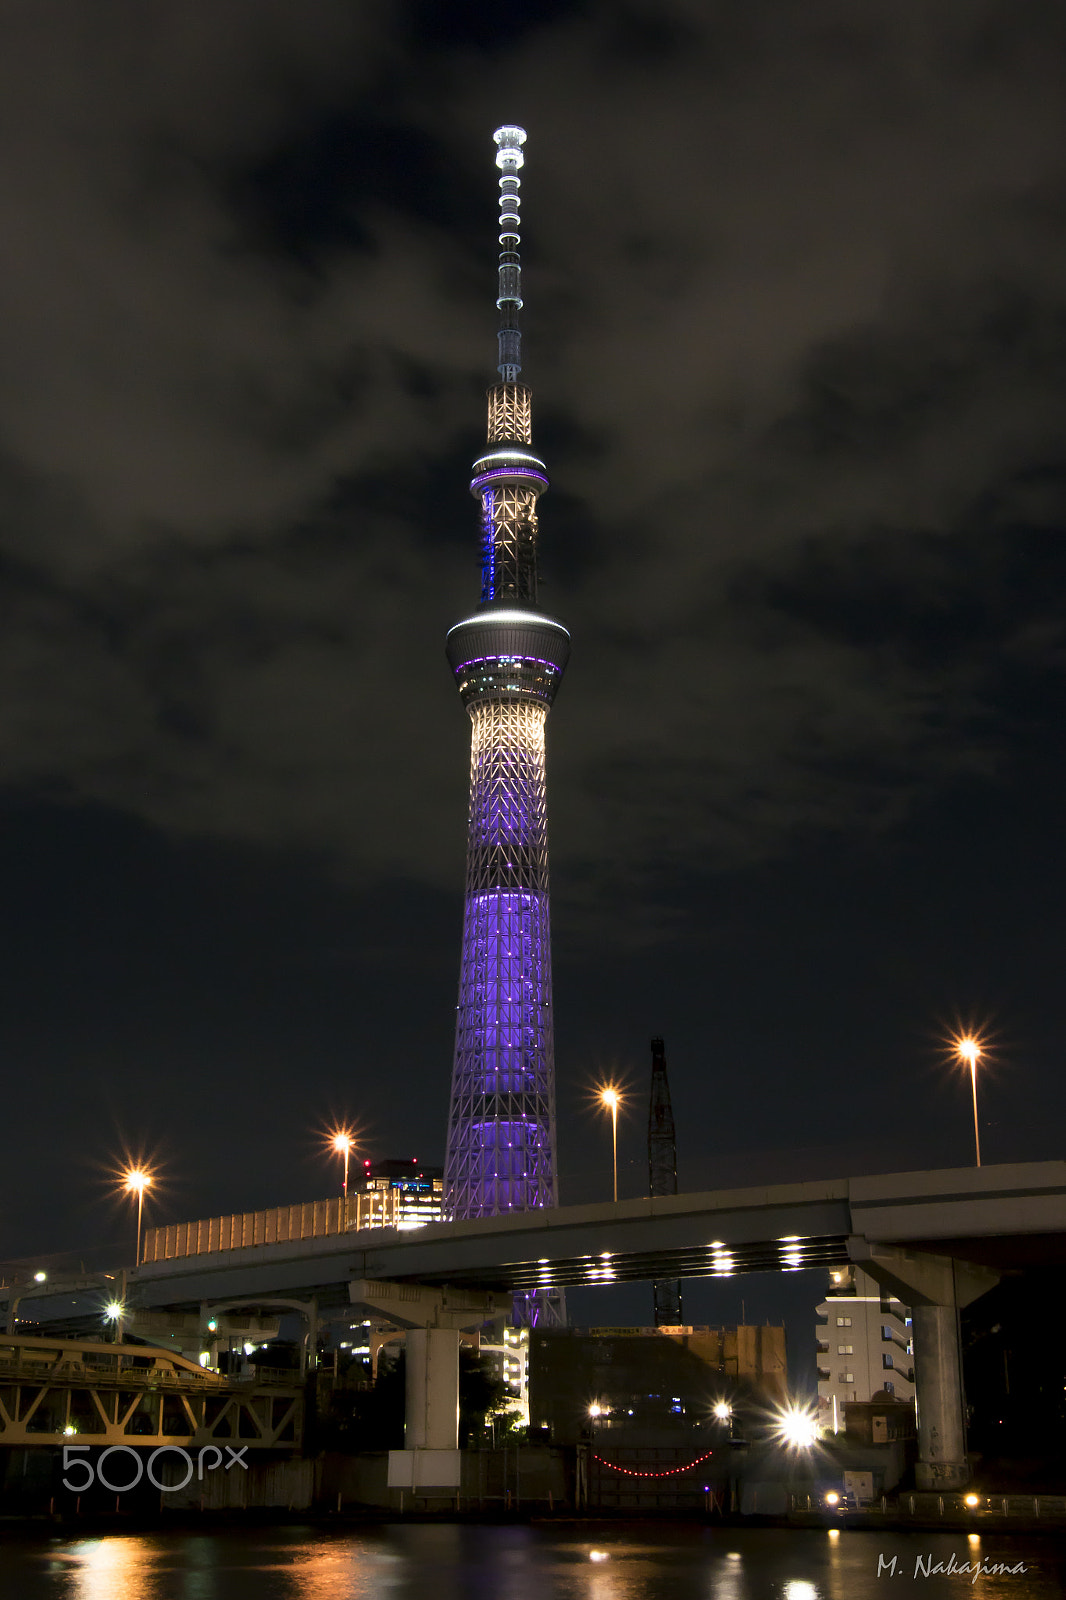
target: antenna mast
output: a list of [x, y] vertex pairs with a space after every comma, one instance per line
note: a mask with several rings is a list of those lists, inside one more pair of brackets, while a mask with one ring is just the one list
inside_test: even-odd
[[[663, 1038], [651, 1039], [652, 1067], [648, 1130], [649, 1187], [652, 1197], [677, 1194], [676, 1132], [670, 1097]], [[682, 1306], [680, 1280], [657, 1280], [653, 1285], [655, 1327], [676, 1326], [682, 1324]]]
[[497, 305], [499, 312], [498, 341], [498, 371], [504, 383], [514, 385], [521, 370], [521, 335], [518, 315], [523, 303], [521, 296], [521, 268], [519, 251], [520, 193], [521, 181], [518, 174], [524, 163], [522, 148], [526, 140], [526, 132], [518, 126], [502, 126], [492, 135], [497, 146], [496, 165], [500, 171], [499, 186], [500, 191], [498, 292]]

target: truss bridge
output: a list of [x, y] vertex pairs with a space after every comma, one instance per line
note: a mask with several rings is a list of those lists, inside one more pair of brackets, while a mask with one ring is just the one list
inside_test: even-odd
[[0, 1446], [111, 1445], [198, 1447], [239, 1443], [243, 1448], [298, 1451], [302, 1445], [304, 1412], [303, 1391], [292, 1372], [260, 1373], [248, 1383], [205, 1369], [174, 1352], [147, 1346], [74, 1339], [0, 1335]]

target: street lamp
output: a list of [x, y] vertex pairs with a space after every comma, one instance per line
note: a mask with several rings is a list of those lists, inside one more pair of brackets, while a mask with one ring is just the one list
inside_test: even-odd
[[112, 1323], [112, 1341], [122, 1343], [122, 1326], [125, 1313], [125, 1306], [121, 1301], [113, 1300], [107, 1303], [103, 1311], [103, 1321]]
[[734, 1433], [734, 1414], [732, 1405], [728, 1400], [721, 1398], [714, 1403], [712, 1409], [712, 1415], [715, 1421], [723, 1431], [727, 1433], [728, 1438], [732, 1441]]
[[618, 1111], [622, 1096], [614, 1086], [606, 1086], [600, 1093], [599, 1098], [601, 1105], [610, 1110], [612, 1122], [613, 1182], [613, 1198], [616, 1203], [618, 1199], [617, 1144], [617, 1125]]
[[336, 1132], [332, 1140], [332, 1149], [343, 1156], [343, 1182], [342, 1193], [345, 1199], [347, 1198], [350, 1154], [354, 1144], [353, 1138], [349, 1130], [343, 1129]]
[[819, 1432], [818, 1421], [809, 1409], [791, 1402], [777, 1412], [775, 1418], [775, 1430], [778, 1440], [793, 1450], [809, 1450], [816, 1444]]
[[971, 1078], [976, 1164], [979, 1169], [981, 1165], [976, 1087], [976, 1066], [983, 1053], [979, 1040], [971, 1035], [956, 1038], [953, 1042], [956, 1059], [968, 1066]]
[[135, 1265], [140, 1266], [141, 1252], [142, 1221], [144, 1192], [152, 1183], [151, 1174], [140, 1168], [133, 1168], [123, 1174], [123, 1186], [126, 1193], [137, 1195], [137, 1236]]

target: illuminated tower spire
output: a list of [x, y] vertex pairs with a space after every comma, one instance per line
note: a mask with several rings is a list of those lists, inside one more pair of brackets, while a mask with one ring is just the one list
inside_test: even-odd
[[446, 653], [472, 724], [466, 897], [445, 1177], [445, 1211], [454, 1218], [489, 1216], [557, 1205], [553, 1036], [545, 777], [545, 723], [569, 656], [569, 634], [560, 622], [537, 609], [537, 501], [549, 484], [544, 464], [531, 450], [531, 391], [517, 381], [521, 369], [519, 221], [523, 129], [506, 125], [495, 132], [500, 191], [498, 371], [502, 380], [488, 391], [488, 446], [475, 462], [470, 490], [481, 505], [482, 583], [479, 609], [449, 630]]

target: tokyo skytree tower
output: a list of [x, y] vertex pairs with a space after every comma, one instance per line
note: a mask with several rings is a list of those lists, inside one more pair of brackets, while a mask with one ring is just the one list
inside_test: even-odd
[[544, 727], [569, 657], [570, 636], [561, 623], [537, 607], [537, 501], [549, 484], [544, 463], [531, 450], [531, 390], [521, 382], [519, 179], [526, 133], [507, 125], [495, 132], [500, 187], [498, 381], [488, 392], [487, 446], [474, 463], [471, 491], [481, 506], [482, 582], [479, 608], [449, 631], [446, 653], [472, 724], [466, 896], [444, 1189], [445, 1214], [457, 1219], [490, 1216], [557, 1205], [555, 1108]]

